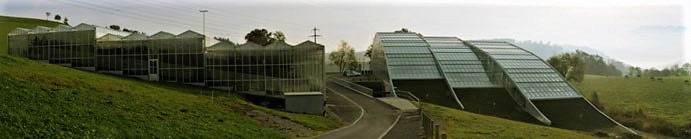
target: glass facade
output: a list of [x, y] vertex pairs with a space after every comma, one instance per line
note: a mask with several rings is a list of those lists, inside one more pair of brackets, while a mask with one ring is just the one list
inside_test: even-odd
[[473, 41], [468, 43], [484, 53], [480, 55], [481, 59], [485, 59], [486, 67], [490, 70], [490, 74], [494, 82], [508, 88], [509, 92], [514, 94], [515, 99], [520, 100], [564, 99], [567, 98], [578, 98], [582, 96], [573, 89], [561, 75], [545, 62], [538, 57], [527, 51], [509, 43], [501, 42]]
[[[569, 101], [582, 101], [581, 104], [588, 104], [586, 100], [553, 68], [544, 61], [532, 53], [510, 43], [494, 41], [464, 41], [455, 37], [427, 37], [414, 33], [394, 33], [380, 32], [375, 35], [372, 51], [372, 59], [371, 63], [374, 74], [383, 81], [388, 91], [396, 87], [409, 90], [429, 102], [439, 104], [447, 104], [453, 97], [461, 109], [490, 111], [497, 110], [497, 103], [514, 103], [500, 106], [510, 108], [499, 108], [505, 110], [519, 108], [523, 111], [516, 114], [534, 118], [540, 122], [550, 125], [557, 125], [564, 124], [567, 119], [560, 115], [561, 111], [550, 110], [552, 103], [563, 105], [571, 105]], [[583, 107], [575, 106], [582, 111], [597, 110], [596, 108], [588, 106]], [[582, 118], [583, 114], [578, 117], [569, 114], [570, 119]], [[469, 104], [464, 107], [461, 100]], [[448, 87], [448, 90], [443, 90], [444, 86]], [[595, 115], [605, 115], [601, 112]], [[547, 101], [551, 104], [544, 105]]]
[[10, 55], [24, 57], [34, 60], [44, 61], [49, 63], [65, 65], [75, 67], [93, 67], [95, 55], [94, 49], [95, 43], [95, 30], [77, 30], [53, 31], [49, 28], [40, 26], [32, 30], [18, 29], [8, 34], [8, 52]]
[[490, 81], [484, 68], [480, 60], [472, 49], [464, 44], [461, 40], [455, 37], [424, 37], [425, 41], [430, 44], [430, 48], [434, 54], [448, 83], [453, 88], [476, 88], [499, 87]]
[[413, 33], [379, 33], [377, 35], [381, 42], [380, 47], [383, 51], [382, 55], [387, 64], [388, 73], [391, 79], [398, 79], [402, 80], [411, 79], [443, 79], [428, 45], [421, 37]]
[[9, 55], [24, 57], [72, 67], [85, 67], [100, 72], [135, 77], [147, 80], [184, 83], [254, 94], [282, 97], [284, 92], [324, 92], [324, 46], [319, 44], [307, 41], [294, 46], [280, 42], [264, 46], [249, 43], [238, 46], [222, 42], [210, 47], [205, 47], [204, 36], [193, 31], [188, 31], [175, 35], [163, 31], [150, 36], [142, 34], [122, 32], [85, 24], [73, 27], [61, 25], [53, 28], [39, 27], [32, 29], [26, 29], [18, 28], [8, 34], [8, 51]]
[[289, 45], [283, 42], [277, 42], [266, 46], [262, 46], [252, 43], [247, 43], [236, 46], [232, 44], [221, 42], [209, 48], [207, 55], [207, 86], [238, 91], [257, 92], [265, 92], [269, 95], [276, 95], [281, 92], [319, 92], [323, 91], [324, 87], [323, 63], [324, 51], [321, 45], [307, 41], [298, 45], [294, 46]]

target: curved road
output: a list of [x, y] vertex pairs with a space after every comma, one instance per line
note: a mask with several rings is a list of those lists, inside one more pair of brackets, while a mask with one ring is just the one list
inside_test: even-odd
[[[335, 105], [349, 105], [356, 104], [356, 107], [347, 107], [351, 113], [358, 113], [353, 123], [344, 127], [330, 131], [311, 138], [316, 139], [378, 139], [383, 137], [390, 129], [398, 117], [397, 111], [393, 108], [384, 103], [355, 92], [331, 82], [327, 82], [326, 86], [327, 88], [327, 103], [333, 103], [328, 100], [333, 100], [344, 99], [351, 104], [338, 104], [338, 101]], [[340, 117], [345, 121], [352, 121], [344, 117]], [[349, 114], [340, 114], [336, 112], [340, 116]]]

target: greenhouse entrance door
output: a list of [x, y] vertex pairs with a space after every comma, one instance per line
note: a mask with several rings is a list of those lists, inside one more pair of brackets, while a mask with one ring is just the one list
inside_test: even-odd
[[149, 80], [152, 81], [158, 81], [159, 79], [159, 63], [158, 59], [149, 59], [149, 65], [148, 69], [149, 75]]

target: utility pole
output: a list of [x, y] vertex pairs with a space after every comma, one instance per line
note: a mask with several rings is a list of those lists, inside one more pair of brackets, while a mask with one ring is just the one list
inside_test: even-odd
[[319, 29], [318, 29], [315, 27], [312, 29], [313, 35], [308, 36], [313, 38], [315, 43], [317, 43], [317, 37], [320, 37], [322, 35], [318, 35], [317, 32]]

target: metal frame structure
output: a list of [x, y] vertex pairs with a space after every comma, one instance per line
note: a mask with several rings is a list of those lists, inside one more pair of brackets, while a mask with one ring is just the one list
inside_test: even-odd
[[205, 36], [191, 30], [175, 35], [165, 32], [159, 32], [151, 36], [114, 30], [87, 24], [81, 24], [74, 27], [60, 25], [52, 28], [39, 26], [31, 30], [18, 28], [8, 34], [8, 54], [70, 67], [75, 67], [99, 72], [133, 77], [152, 81], [175, 82], [203, 86], [254, 95], [281, 98], [288, 92], [323, 92], [325, 88], [324, 59], [324, 46], [313, 42], [307, 41], [294, 46], [281, 41], [265, 46], [249, 43], [237, 45], [226, 42], [219, 42], [209, 47], [205, 46]]
[[[568, 100], [577, 100], [579, 108], [588, 109], [594, 109], [598, 114], [589, 113], [595, 116], [599, 115], [619, 126], [626, 128], [603, 113], [586, 100], [574, 87], [551, 66], [534, 54], [511, 43], [494, 41], [464, 41], [455, 37], [427, 37], [413, 33], [402, 33], [380, 32], [375, 35], [372, 54], [372, 65], [375, 75], [391, 88], [396, 88], [395, 80], [417, 80], [421, 81], [428, 80], [445, 80], [456, 101], [462, 105], [454, 90], [459, 89], [504, 88], [517, 105], [533, 117], [548, 126], [554, 123], [539, 108], [533, 101], [561, 101], [561, 104], [570, 104]], [[408, 66], [437, 65], [432, 69], [426, 71], [437, 71], [441, 78], [432, 77], [416, 78], [398, 75], [394, 73], [427, 73]], [[400, 66], [406, 68], [398, 68]]]

